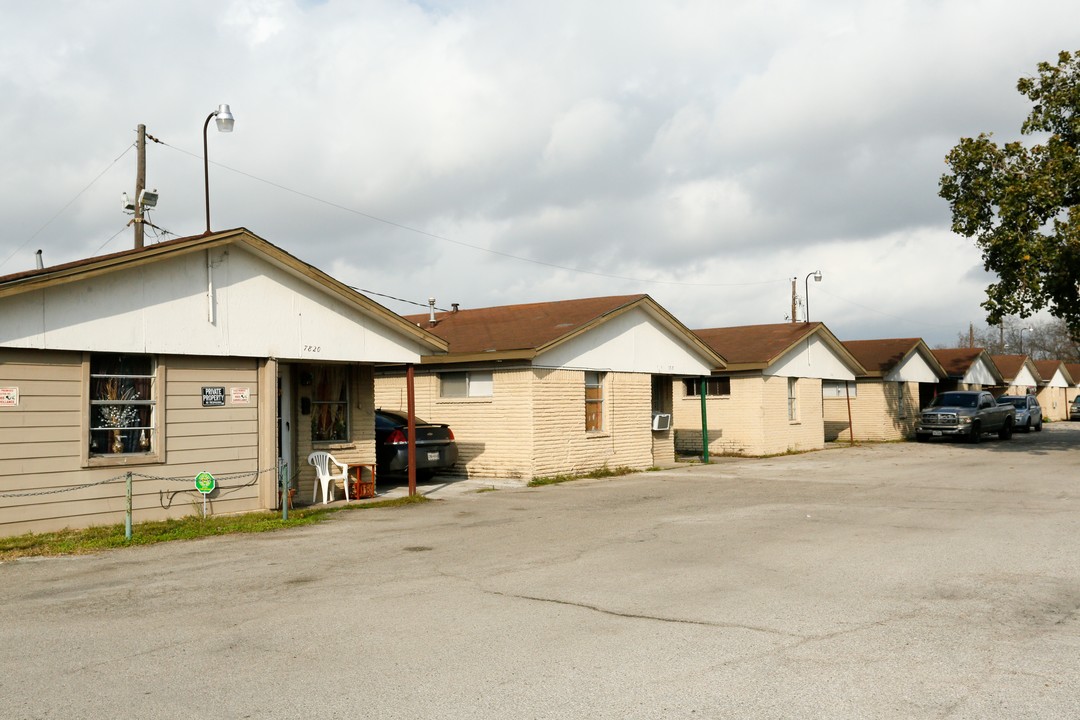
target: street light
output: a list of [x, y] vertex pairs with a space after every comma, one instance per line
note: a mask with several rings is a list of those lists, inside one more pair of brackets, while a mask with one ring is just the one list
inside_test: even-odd
[[208, 169], [207, 138], [207, 131], [210, 120], [216, 117], [216, 124], [219, 132], [233, 132], [234, 119], [228, 104], [221, 104], [218, 109], [207, 116], [203, 129], [204, 163], [205, 197], [206, 219], [206, 234], [210, 234], [209, 176]]
[[822, 279], [822, 274], [820, 270], [818, 270], [808, 274], [804, 281], [804, 286], [805, 316], [805, 322], [810, 323], [809, 311], [808, 282], [810, 277], [813, 276], [816, 282], [820, 282]]
[[1020, 328], [1019, 350], [1019, 354], [1022, 355], [1024, 354], [1023, 349], [1023, 333], [1026, 331], [1032, 331], [1033, 327]]

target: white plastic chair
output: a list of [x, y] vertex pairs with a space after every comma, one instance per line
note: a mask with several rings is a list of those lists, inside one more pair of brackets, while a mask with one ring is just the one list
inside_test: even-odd
[[[314, 487], [312, 503], [316, 501], [320, 484], [323, 491], [323, 505], [333, 499], [333, 486], [335, 481], [339, 479], [343, 481], [345, 492], [346, 501], [349, 501], [349, 491], [348, 466], [336, 460], [330, 453], [323, 451], [315, 451], [308, 456], [308, 463], [315, 467], [318, 480]], [[330, 469], [330, 464], [337, 465], [338, 471], [332, 473]]]

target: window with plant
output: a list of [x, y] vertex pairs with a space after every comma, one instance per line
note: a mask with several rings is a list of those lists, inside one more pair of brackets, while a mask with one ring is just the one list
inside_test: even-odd
[[348, 368], [344, 366], [327, 365], [315, 367], [313, 374], [312, 407], [312, 441], [317, 442], [329, 442], [346, 441], [348, 437]]
[[89, 448], [91, 455], [108, 455], [154, 452], [157, 440], [154, 429], [154, 413], [156, 401], [155, 364], [152, 356], [117, 354], [94, 354], [90, 360], [90, 427]]

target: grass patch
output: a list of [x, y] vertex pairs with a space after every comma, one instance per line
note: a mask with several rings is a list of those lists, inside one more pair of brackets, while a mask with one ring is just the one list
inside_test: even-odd
[[477, 494], [482, 493], [494, 492], [498, 490], [498, 488], [492, 487], [486, 487], [484, 488], [480, 488], [475, 491]]
[[639, 472], [639, 471], [628, 467], [622, 466], [612, 469], [606, 466], [587, 472], [572, 474], [562, 474], [551, 476], [535, 477], [529, 481], [528, 487], [537, 487], [558, 484], [571, 481], [583, 479], [598, 479], [625, 475]]
[[204, 519], [198, 516], [133, 524], [131, 541], [125, 539], [125, 525], [121, 524], [45, 533], [32, 533], [11, 537], [0, 537], [0, 562], [25, 557], [40, 557], [87, 554], [125, 547], [232, 534], [268, 532], [318, 523], [337, 512], [359, 510], [377, 507], [394, 507], [429, 502], [428, 498], [417, 495], [362, 504], [333, 507], [314, 507], [291, 510], [287, 521], [282, 520], [280, 513], [258, 512], [233, 515], [214, 516]]

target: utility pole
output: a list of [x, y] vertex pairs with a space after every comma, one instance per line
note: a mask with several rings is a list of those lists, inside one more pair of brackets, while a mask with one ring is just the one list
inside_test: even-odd
[[146, 132], [144, 124], [138, 124], [137, 129], [137, 167], [134, 209], [134, 249], [140, 249], [144, 248], [144, 234], [142, 193], [145, 188], [145, 146]]
[[796, 292], [797, 288], [797, 277], [793, 277], [791, 287], [791, 323], [797, 323], [797, 296]]

